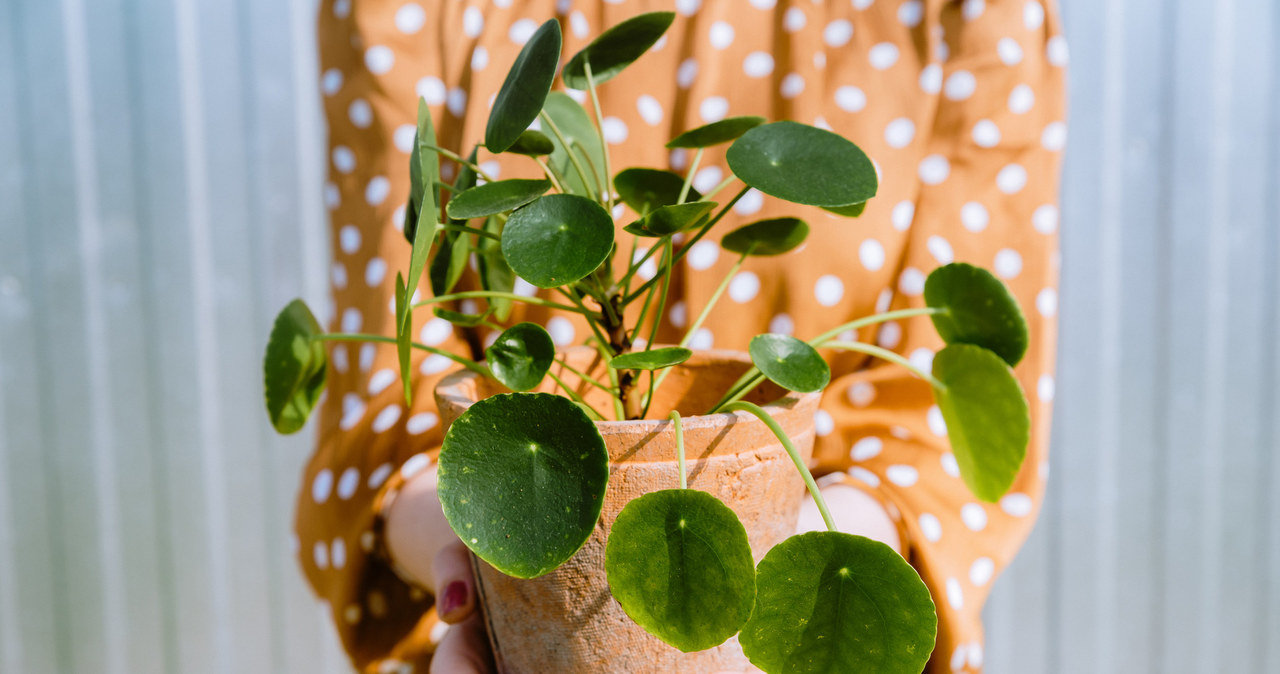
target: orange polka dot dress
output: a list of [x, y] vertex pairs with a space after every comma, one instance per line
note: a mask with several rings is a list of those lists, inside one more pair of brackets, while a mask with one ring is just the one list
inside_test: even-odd
[[[749, 192], [719, 227], [723, 232], [753, 219], [796, 214], [810, 221], [813, 232], [803, 249], [777, 258], [750, 258], [693, 341], [694, 348], [744, 348], [751, 335], [771, 331], [809, 338], [841, 322], [878, 311], [921, 306], [924, 279], [935, 266], [961, 260], [990, 268], [1010, 286], [1027, 313], [1032, 343], [1016, 373], [1032, 403], [1032, 439], [1026, 464], [1009, 494], [996, 504], [980, 503], [964, 487], [929, 387], [897, 366], [847, 353], [832, 356], [833, 380], [818, 415], [817, 471], [867, 490], [899, 523], [908, 556], [934, 594], [941, 625], [929, 672], [979, 672], [983, 664], [981, 608], [994, 579], [1009, 562], [1032, 526], [1044, 493], [1055, 336], [1059, 165], [1063, 145], [1066, 48], [1053, 0], [323, 0], [319, 15], [322, 93], [329, 124], [330, 163], [325, 195], [332, 221], [332, 330], [393, 334], [393, 279], [408, 263], [409, 249], [400, 231], [418, 96], [430, 103], [442, 145], [465, 152], [481, 140], [491, 101], [523, 42], [549, 16], [563, 22], [566, 58], [606, 27], [646, 10], [673, 9], [679, 16], [666, 37], [632, 68], [602, 86], [603, 129], [616, 169], [632, 165], [686, 170], [691, 154], [662, 145], [683, 130], [735, 114], [791, 119], [833, 129], [860, 145], [879, 167], [881, 188], [860, 219], [844, 219]], [[393, 346], [332, 342], [330, 388], [319, 419], [319, 446], [306, 469], [295, 516], [304, 575], [328, 606], [353, 663], [363, 672], [426, 671], [438, 628], [429, 595], [396, 576], [381, 540], [379, 507], [401, 481], [430, 466], [442, 436], [430, 390], [452, 363], [440, 356], [414, 356], [414, 407], [404, 406]], [[695, 245], [677, 270], [659, 339], [677, 342], [732, 265], [712, 235]], [[884, 324], [857, 337], [900, 353], [926, 370], [941, 342], [925, 317]], [[486, 339], [419, 311], [413, 329], [421, 342], [470, 354]], [[512, 318], [542, 322], [560, 346], [580, 342], [588, 329], [575, 318], [534, 308]], [[706, 154], [693, 182], [704, 193], [728, 176], [722, 149]], [[480, 153], [486, 171], [504, 178], [536, 176], [532, 162], [497, 158]]]

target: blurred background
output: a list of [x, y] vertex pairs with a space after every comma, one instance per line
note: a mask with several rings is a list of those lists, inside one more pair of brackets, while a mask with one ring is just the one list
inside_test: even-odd
[[[3, 0], [0, 4], [0, 671], [41, 674], [276, 673], [346, 672], [327, 618], [304, 585], [290, 549], [291, 506], [309, 435], [281, 439], [270, 430], [261, 404], [260, 353], [275, 312], [294, 295], [326, 307], [327, 226], [321, 193], [326, 162], [314, 41], [315, 0]], [[986, 663], [991, 674], [1280, 672], [1280, 184], [1280, 8], [1271, 0], [1063, 0], [1072, 51], [1070, 137], [1063, 195], [1061, 333], [1050, 491], [1039, 527], [988, 603]]]

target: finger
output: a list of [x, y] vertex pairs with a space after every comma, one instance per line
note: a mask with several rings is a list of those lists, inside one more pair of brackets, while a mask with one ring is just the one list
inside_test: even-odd
[[437, 613], [444, 622], [452, 624], [460, 623], [473, 614], [475, 605], [474, 583], [469, 550], [459, 541], [454, 541], [440, 550], [436, 555], [433, 564], [433, 575], [437, 583], [436, 591]]
[[431, 659], [430, 674], [490, 674], [493, 670], [490, 654], [490, 648], [485, 631], [483, 617], [479, 611], [474, 611], [469, 618], [460, 623], [450, 626]]

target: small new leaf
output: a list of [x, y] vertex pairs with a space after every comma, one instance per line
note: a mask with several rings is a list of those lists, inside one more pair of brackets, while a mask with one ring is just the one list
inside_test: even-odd
[[623, 354], [612, 359], [609, 364], [611, 368], [621, 370], [655, 370], [673, 366], [684, 362], [693, 355], [691, 350], [681, 347], [664, 347], [660, 348]]
[[265, 401], [270, 420], [277, 431], [283, 434], [295, 433], [303, 427], [325, 387], [327, 368], [327, 357], [323, 342], [313, 339], [324, 332], [305, 302], [295, 299], [278, 314], [273, 326], [264, 355], [263, 365]]
[[513, 391], [527, 391], [537, 387], [545, 376], [554, 359], [555, 345], [546, 330], [534, 323], [522, 322], [506, 330], [484, 351], [490, 370], [499, 381]]
[[754, 364], [767, 378], [786, 389], [801, 392], [817, 391], [826, 387], [830, 380], [830, 369], [817, 350], [802, 340], [783, 334], [764, 334], [753, 337], [749, 344], [749, 353]]

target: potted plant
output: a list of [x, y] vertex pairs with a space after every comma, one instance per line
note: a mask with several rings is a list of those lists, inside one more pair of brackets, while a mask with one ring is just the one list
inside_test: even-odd
[[[773, 333], [754, 337], [747, 352], [691, 351], [687, 346], [738, 268], [731, 270], [678, 345], [654, 342], [674, 268], [751, 187], [780, 199], [856, 218], [877, 189], [876, 171], [859, 147], [834, 133], [794, 122], [737, 116], [690, 130], [667, 143], [696, 152], [686, 175], [633, 166], [613, 175], [607, 149], [590, 115], [566, 94], [550, 91], [558, 73], [565, 86], [588, 92], [597, 124], [603, 118], [595, 89], [643, 55], [663, 35], [675, 15], [660, 11], [634, 17], [606, 31], [560, 69], [561, 35], [557, 21], [545, 22], [524, 46], [493, 103], [483, 149], [526, 156], [541, 167], [545, 180], [489, 180], [475, 160], [438, 146], [425, 102], [420, 102], [404, 231], [413, 245], [407, 272], [396, 276], [396, 335], [326, 334], [301, 300], [285, 306], [272, 329], [264, 364], [267, 410], [280, 433], [302, 427], [326, 384], [326, 340], [367, 340], [396, 343], [407, 398], [411, 349], [439, 353], [463, 366], [435, 389], [446, 431], [439, 459], [439, 495], [446, 519], [472, 553], [495, 654], [501, 671], [705, 671], [742, 666], [744, 656], [766, 672], [920, 672], [933, 649], [937, 617], [928, 590], [911, 566], [886, 544], [837, 531], [807, 466], [818, 399], [831, 376], [820, 350], [850, 350], [894, 361], [931, 384], [964, 479], [977, 498], [995, 502], [1010, 487], [1023, 460], [1029, 435], [1027, 402], [1011, 370], [1027, 347], [1026, 323], [1010, 292], [987, 271], [960, 263], [937, 268], [925, 283], [926, 307], [877, 314], [840, 325], [808, 341]], [[862, 326], [927, 314], [946, 345], [927, 374], [893, 352], [845, 337]], [[486, 326], [500, 333], [479, 362], [411, 341], [411, 313], [425, 307], [458, 326]], [[771, 218], [724, 233], [719, 245], [739, 258], [785, 254], [802, 244], [810, 228], [799, 218]], [[508, 324], [515, 301], [580, 314], [592, 330], [586, 344], [557, 352], [546, 330], [533, 323]], [[730, 178], [701, 195], [690, 184], [705, 148], [726, 143]], [[804, 486], [811, 493], [830, 530], [792, 536]], [[455, 290], [468, 260], [475, 257], [481, 290]], [[619, 229], [611, 213], [622, 202], [640, 216]], [[454, 183], [441, 182], [441, 156], [460, 164]], [[531, 297], [514, 292], [516, 276], [548, 292]], [[477, 314], [450, 310], [459, 299], [484, 304]], [[648, 242], [647, 255], [621, 257], [624, 245]], [[410, 301], [425, 273], [434, 296]], [[641, 283], [638, 270], [652, 258], [658, 273]], [[719, 193], [740, 182], [727, 201]]]

